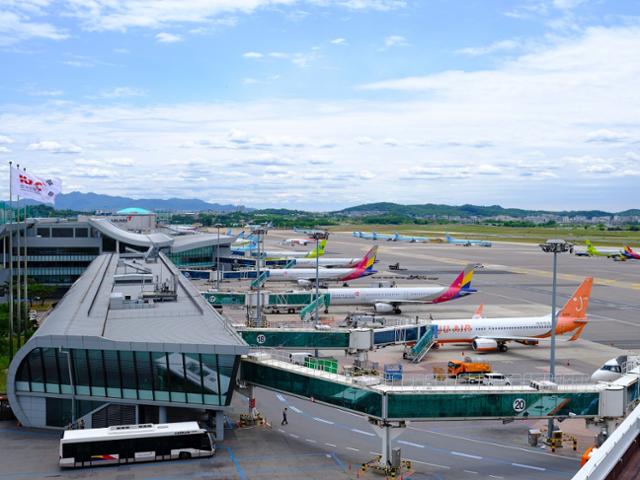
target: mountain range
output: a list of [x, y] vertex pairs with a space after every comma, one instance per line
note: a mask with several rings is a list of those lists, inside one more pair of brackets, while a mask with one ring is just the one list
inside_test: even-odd
[[[180, 198], [158, 199], [146, 198], [136, 199], [125, 197], [91, 193], [83, 193], [75, 191], [67, 194], [59, 194], [56, 198], [55, 210], [68, 210], [92, 212], [97, 210], [114, 211], [130, 207], [137, 207], [157, 211], [188, 212], [213, 211], [226, 213], [231, 212], [252, 210], [240, 205], [209, 203], [199, 199], [188, 199]], [[27, 200], [28, 204], [33, 205], [39, 202]]]
[[498, 205], [486, 206], [479, 206], [467, 204], [459, 206], [455, 206], [439, 204], [429, 204], [405, 205], [387, 202], [381, 202], [359, 205], [341, 210], [333, 213], [351, 216], [376, 215], [399, 215], [415, 217], [439, 216], [484, 217], [493, 217], [501, 215], [519, 218], [528, 216], [551, 215], [567, 216], [571, 217], [582, 216], [589, 218], [614, 215], [623, 216], [640, 216], [640, 209], [631, 209], [615, 213], [598, 210], [554, 211], [538, 210], [531, 210], [512, 208], [504, 208]]

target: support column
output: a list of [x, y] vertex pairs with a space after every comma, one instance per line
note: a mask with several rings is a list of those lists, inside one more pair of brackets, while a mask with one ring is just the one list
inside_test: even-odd
[[247, 395], [249, 400], [248, 405], [248, 413], [251, 419], [256, 419], [257, 415], [257, 405], [255, 396], [254, 391], [254, 387], [251, 383], [247, 387]]
[[219, 410], [215, 412], [215, 433], [216, 441], [224, 441], [224, 412]]
[[159, 406], [158, 409], [158, 418], [159, 418], [158, 422], [162, 424], [167, 422], [167, 407], [165, 406]]

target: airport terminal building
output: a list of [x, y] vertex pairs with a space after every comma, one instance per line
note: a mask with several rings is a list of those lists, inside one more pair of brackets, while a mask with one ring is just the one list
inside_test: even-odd
[[[0, 272], [0, 284], [9, 280], [8, 264], [10, 260], [8, 237], [12, 235], [14, 267], [14, 274], [20, 264], [24, 273], [24, 240], [27, 246], [26, 267], [28, 277], [43, 285], [70, 286], [86, 269], [93, 260], [105, 252], [125, 253], [129, 252], [145, 252], [151, 249], [164, 252], [177, 267], [194, 268], [211, 268], [215, 266], [218, 247], [220, 258], [230, 257], [230, 246], [233, 236], [197, 233], [178, 234], [170, 229], [157, 227], [155, 214], [141, 209], [125, 209], [114, 215], [106, 216], [81, 216], [73, 220], [51, 218], [27, 220], [26, 233], [24, 223], [0, 225], [0, 248], [3, 268]], [[22, 247], [18, 253], [18, 239]]]
[[[81, 420], [87, 428], [122, 424], [172, 421], [207, 417], [215, 421], [218, 438], [222, 437], [223, 413], [230, 403], [241, 355], [248, 353], [250, 347], [203, 298], [195, 287], [185, 278], [162, 250], [176, 245], [163, 237], [152, 237], [152, 245], [161, 247], [158, 251], [151, 248], [145, 253], [99, 252], [37, 331], [18, 352], [10, 365], [7, 382], [8, 396], [17, 418], [24, 426], [60, 428]], [[87, 242], [91, 231], [99, 232], [98, 240], [110, 239], [131, 244], [141, 237], [115, 233], [115, 227], [96, 220], [85, 224], [66, 224], [62, 227], [34, 225], [35, 232], [40, 228], [85, 229]]]

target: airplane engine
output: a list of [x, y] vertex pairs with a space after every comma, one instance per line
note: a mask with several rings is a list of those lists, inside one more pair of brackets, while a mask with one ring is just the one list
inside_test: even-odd
[[312, 286], [312, 282], [303, 279], [299, 279], [297, 282], [299, 286], [303, 287], [304, 288], [308, 288]]
[[479, 338], [472, 341], [472, 347], [474, 351], [483, 352], [492, 352], [498, 350], [498, 342], [494, 340], [490, 339], [483, 339]]
[[394, 312], [394, 308], [392, 305], [385, 303], [375, 303], [374, 306], [374, 311], [377, 313], [390, 313]]

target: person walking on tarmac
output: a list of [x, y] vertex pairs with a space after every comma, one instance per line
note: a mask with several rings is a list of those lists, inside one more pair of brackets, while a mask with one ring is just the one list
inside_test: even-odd
[[288, 425], [287, 414], [287, 408], [286, 406], [282, 412], [282, 418], [281, 425]]

